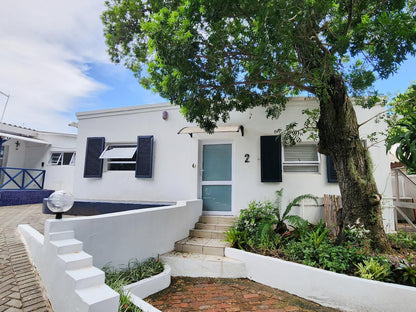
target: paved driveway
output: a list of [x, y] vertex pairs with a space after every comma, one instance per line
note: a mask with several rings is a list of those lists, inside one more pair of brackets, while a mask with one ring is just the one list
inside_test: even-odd
[[33, 268], [30, 262], [23, 243], [21, 241], [17, 229], [17, 224], [29, 224], [34, 228], [43, 233], [44, 220], [55, 217], [52, 215], [46, 215], [42, 214], [41, 205], [4, 206], [0, 206], [0, 312], [12, 312], [16, 311], [33, 312], [51, 312], [50, 304], [44, 296], [37, 273]]

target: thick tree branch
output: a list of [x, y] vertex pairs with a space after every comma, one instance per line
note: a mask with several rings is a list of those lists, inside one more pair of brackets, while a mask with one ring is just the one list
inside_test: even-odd
[[346, 27], [344, 32], [344, 36], [346, 36], [348, 33], [350, 29], [352, 23], [352, 19], [354, 6], [354, 0], [350, 0], [350, 4], [348, 10], [348, 19]]

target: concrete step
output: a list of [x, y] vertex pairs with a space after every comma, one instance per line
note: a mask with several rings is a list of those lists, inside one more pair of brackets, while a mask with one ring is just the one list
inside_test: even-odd
[[83, 251], [79, 251], [81, 252], [70, 253], [59, 255], [58, 256], [59, 259], [63, 262], [65, 266], [65, 270], [75, 270], [83, 268], [92, 266], [93, 264], [93, 260], [92, 256]]
[[182, 252], [193, 253], [197, 253], [207, 255], [224, 256], [224, 251], [225, 247], [230, 247], [229, 243], [219, 239], [203, 238], [189, 237], [175, 243], [175, 251]]
[[105, 273], [101, 270], [95, 267], [91, 266], [89, 267], [73, 270], [67, 270], [66, 272], [70, 277], [75, 285], [74, 286], [74, 290], [98, 286], [101, 286], [105, 281]]
[[160, 256], [160, 260], [171, 267], [171, 272], [172, 276], [204, 277], [225, 278], [246, 278], [247, 276], [245, 265], [244, 263], [237, 260], [225, 257], [182, 252], [173, 251]]
[[230, 225], [218, 224], [213, 224], [201, 223], [199, 222], [195, 224], [195, 229], [211, 230], [215, 231], [219, 231], [223, 232], [229, 229], [230, 227]]
[[224, 232], [224, 231], [209, 230], [201, 229], [191, 229], [190, 232], [190, 237], [208, 238], [219, 239], [225, 240], [226, 236]]
[[108, 286], [104, 284], [98, 286], [81, 289], [75, 291], [80, 298], [90, 307], [88, 311], [92, 311], [96, 312], [101, 311], [117, 311], [119, 304], [119, 294]]
[[55, 246], [57, 251], [57, 254], [62, 254], [79, 252], [82, 251], [83, 244], [81, 241], [71, 238], [73, 239], [65, 239], [61, 240], [51, 241], [51, 245]]
[[64, 240], [69, 239], [73, 239], [74, 237], [74, 231], [64, 231], [60, 232], [55, 232], [49, 233], [49, 240], [51, 241]]
[[212, 224], [228, 225], [230, 226], [234, 224], [235, 218], [234, 216], [217, 216], [201, 215], [199, 219], [199, 223]]

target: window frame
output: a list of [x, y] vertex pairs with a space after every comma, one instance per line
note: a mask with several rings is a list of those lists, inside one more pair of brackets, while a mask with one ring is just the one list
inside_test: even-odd
[[[76, 152], [69, 152], [51, 151], [49, 159], [48, 164], [52, 166], [73, 166], [75, 165], [76, 157]], [[68, 164], [64, 164], [65, 154], [72, 154], [70, 160]], [[59, 154], [57, 161], [51, 161], [55, 153], [55, 155]]]
[[[301, 142], [289, 147], [304, 146], [315, 146], [316, 150], [317, 160], [298, 160], [300, 161], [286, 160], [285, 157], [285, 151], [288, 146], [286, 146], [282, 145], [282, 168], [283, 172], [288, 173], [294, 173], [298, 172], [303, 173], [319, 173], [320, 171], [320, 167], [321, 159], [320, 154], [318, 151], [317, 144], [312, 142]], [[306, 168], [307, 167], [316, 167], [316, 170], [311, 171], [309, 170], [302, 170], [302, 168]], [[299, 170], [292, 171], [285, 169], [289, 167], [295, 167], [299, 169]]]
[[[104, 165], [105, 171], [135, 171], [136, 169], [137, 149], [137, 143], [117, 143], [111, 142], [105, 144], [105, 147], [99, 158], [104, 161]], [[112, 158], [108, 157], [108, 158], [104, 157], [106, 152], [113, 148], [135, 148], [135, 151], [132, 158]], [[121, 169], [116, 165], [132, 165], [132, 168], [128, 169]], [[111, 168], [113, 164], [116, 167]]]

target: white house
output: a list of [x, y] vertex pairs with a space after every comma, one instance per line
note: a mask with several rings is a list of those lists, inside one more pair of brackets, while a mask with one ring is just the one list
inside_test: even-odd
[[72, 192], [73, 186], [74, 171], [76, 159], [76, 134], [69, 134], [39, 131], [22, 127], [0, 123], [0, 145], [1, 149], [0, 160], [0, 191], [31, 190], [39, 190], [43, 189], [54, 190], [58, 190], [63, 189]]
[[[94, 200], [145, 201], [175, 201], [202, 198], [204, 214], [238, 215], [240, 209], [248, 207], [249, 202], [255, 200], [274, 200], [274, 191], [283, 188], [283, 201], [287, 202], [299, 195], [309, 193], [321, 198], [325, 194], [339, 194], [339, 189], [334, 172], [326, 157], [317, 152], [316, 143], [305, 141], [293, 147], [282, 146], [273, 131], [296, 119], [300, 124], [305, 117], [300, 113], [303, 109], [317, 107], [316, 100], [309, 98], [291, 98], [286, 110], [278, 120], [266, 119], [263, 108], [254, 108], [243, 113], [232, 112], [229, 122], [219, 125], [213, 134], [207, 134], [196, 126], [187, 122], [181, 114], [178, 107], [168, 104], [154, 104], [77, 113], [79, 123], [74, 191], [75, 198]], [[370, 147], [374, 167], [374, 175], [383, 198], [391, 200], [391, 190], [389, 162], [383, 143]], [[312, 222], [323, 218], [323, 208], [304, 204], [296, 213]], [[383, 107], [376, 107], [370, 110], [357, 107], [358, 122], [363, 122], [381, 111]], [[376, 130], [380, 131], [381, 125], [370, 121], [360, 128], [362, 138]]]

